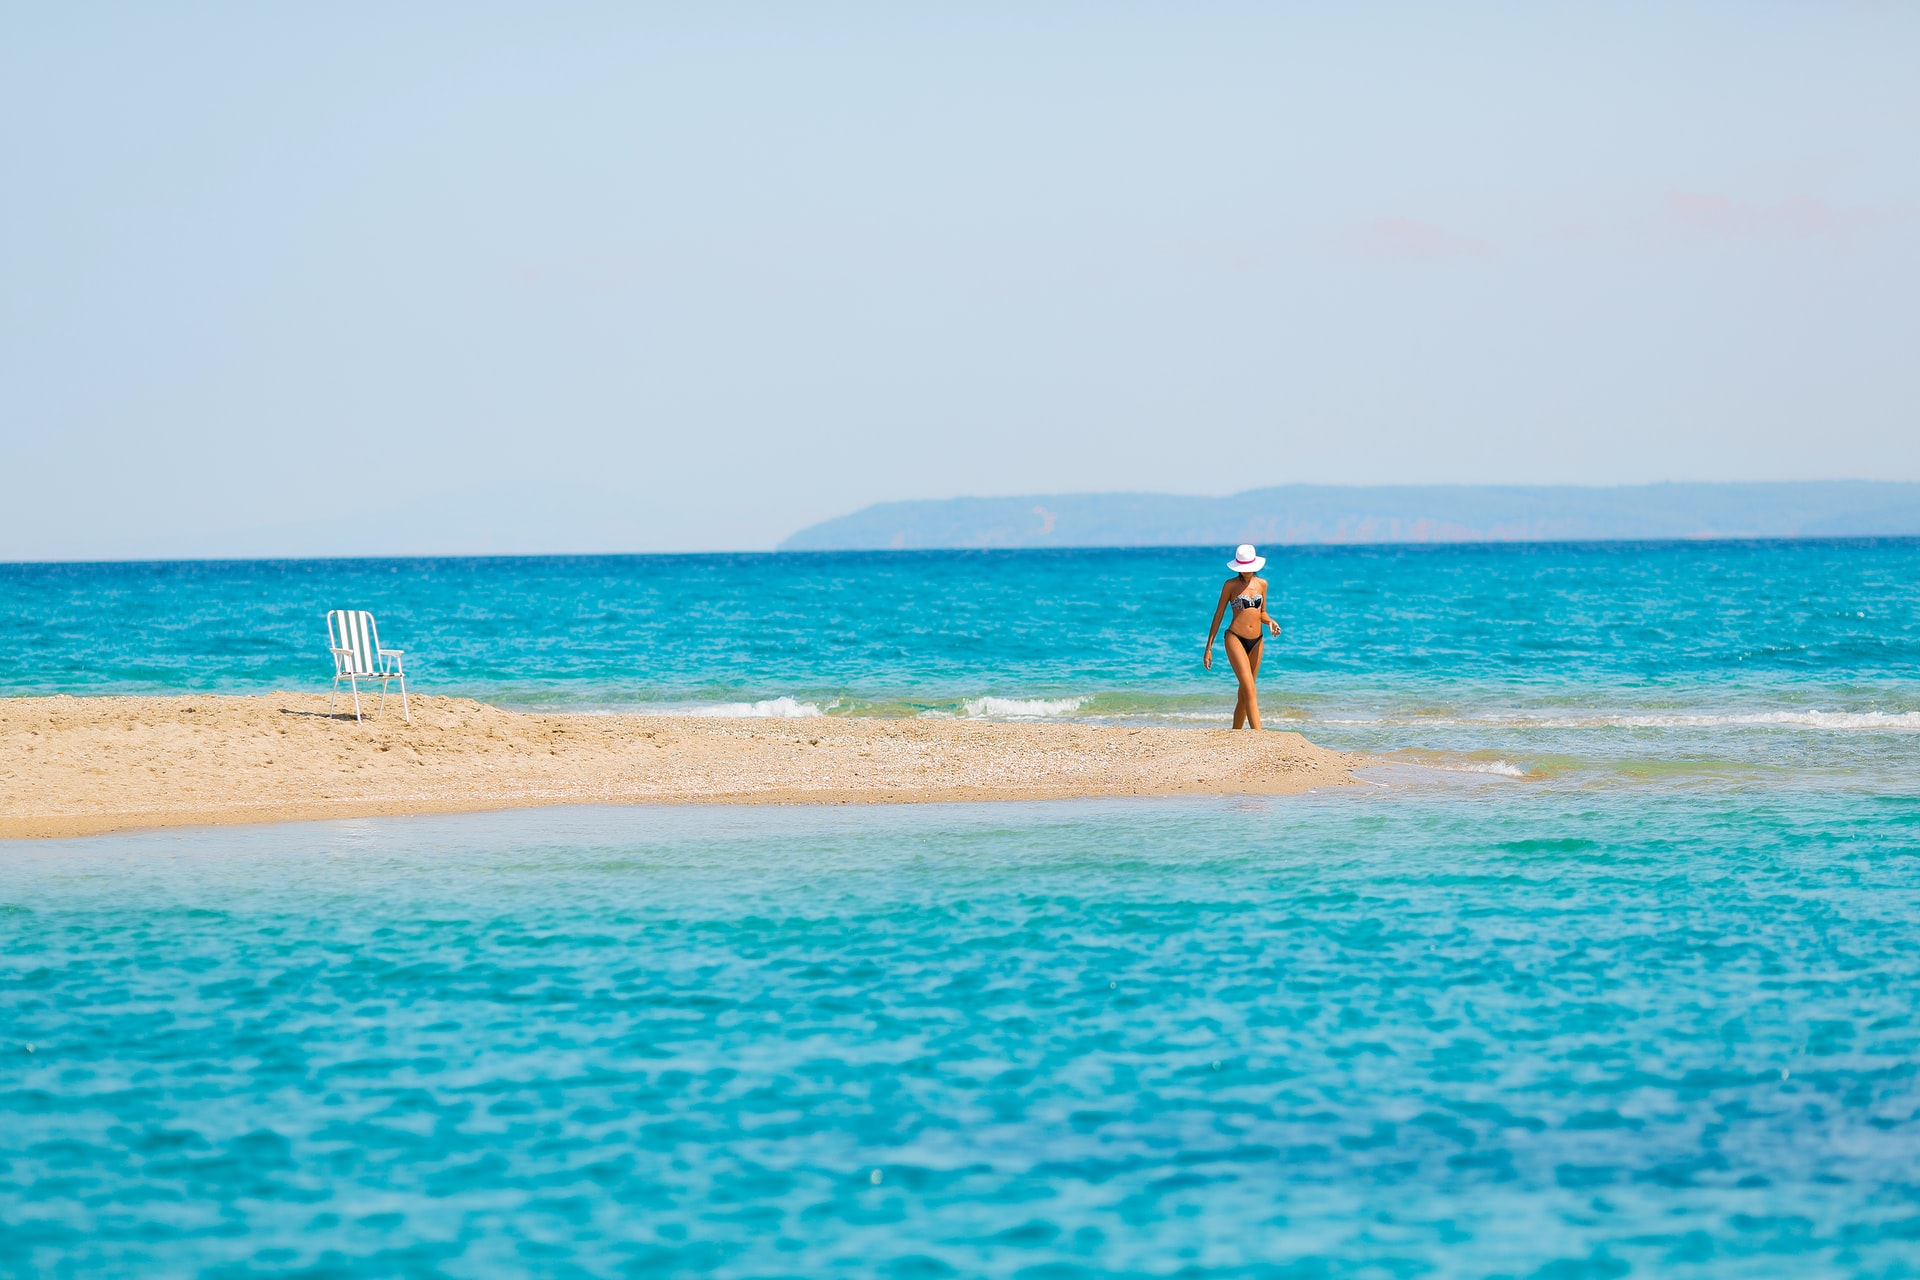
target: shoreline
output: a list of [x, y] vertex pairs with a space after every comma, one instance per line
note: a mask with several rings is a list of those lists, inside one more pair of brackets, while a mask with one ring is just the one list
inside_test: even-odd
[[771, 719], [512, 712], [467, 699], [416, 694], [409, 726], [390, 696], [385, 716], [356, 724], [350, 710], [328, 717], [323, 694], [0, 697], [0, 839], [69, 837], [135, 829], [474, 812], [568, 804], [871, 804], [1189, 795], [1281, 795], [1352, 784], [1353, 759], [1289, 732], [963, 720], [818, 717]]

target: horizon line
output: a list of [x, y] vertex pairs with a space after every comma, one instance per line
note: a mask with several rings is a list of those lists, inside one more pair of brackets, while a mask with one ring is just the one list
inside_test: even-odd
[[[1056, 555], [1103, 551], [1120, 552], [1195, 551], [1217, 546], [1232, 549], [1232, 543], [1128, 543], [1039, 546], [982, 546], [784, 549], [780, 547], [657, 551], [506, 552], [472, 553], [448, 552], [346, 555], [66, 558], [0, 560], [0, 570], [48, 566], [100, 567], [150, 565], [373, 563], [396, 561], [495, 561], [590, 559], [647, 559], [737, 556], [853, 556]], [[1887, 543], [1920, 542], [1920, 533], [1903, 534], [1736, 535], [1708, 534], [1650, 538], [1532, 539], [1528, 538], [1286, 542], [1262, 544], [1268, 557], [1284, 553], [1374, 549], [1469, 550], [1517, 547], [1669, 547], [1811, 543]]]

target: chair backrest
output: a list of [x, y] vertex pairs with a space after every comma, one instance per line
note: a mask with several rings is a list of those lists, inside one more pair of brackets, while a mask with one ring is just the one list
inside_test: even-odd
[[337, 610], [327, 614], [330, 648], [348, 651], [334, 654], [337, 675], [355, 674], [360, 675], [376, 673], [378, 669], [378, 642], [373, 616], [370, 612]]

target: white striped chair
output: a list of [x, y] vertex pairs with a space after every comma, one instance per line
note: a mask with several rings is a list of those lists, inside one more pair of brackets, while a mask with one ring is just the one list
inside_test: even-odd
[[362, 719], [357, 684], [360, 679], [380, 682], [382, 709], [388, 681], [399, 680], [405, 721], [410, 724], [403, 665], [403, 651], [380, 648], [373, 616], [370, 612], [337, 610], [327, 614], [330, 644], [336, 671], [328, 708], [331, 716], [339, 682], [347, 680], [352, 691], [357, 723]]

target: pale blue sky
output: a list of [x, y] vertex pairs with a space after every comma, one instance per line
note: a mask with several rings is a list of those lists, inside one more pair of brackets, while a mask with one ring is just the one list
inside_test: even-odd
[[1920, 5], [718, 5], [0, 6], [0, 557], [766, 547], [801, 525], [881, 499], [1076, 490], [1219, 492], [1290, 482], [1562, 482], [1920, 476]]

